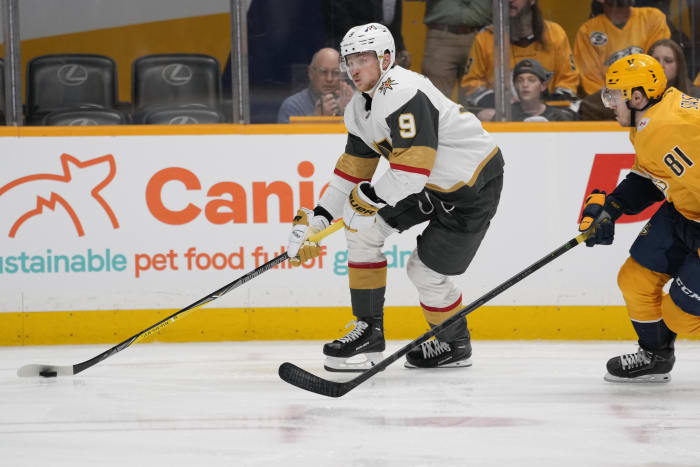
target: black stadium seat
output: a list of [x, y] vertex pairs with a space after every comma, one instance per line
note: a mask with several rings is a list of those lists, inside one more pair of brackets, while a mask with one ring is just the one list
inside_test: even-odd
[[222, 112], [215, 109], [186, 107], [175, 108], [149, 111], [144, 114], [143, 119], [143, 123], [148, 124], [160, 124], [164, 125], [171, 124], [211, 124], [224, 122], [224, 116]]
[[211, 56], [200, 54], [158, 54], [141, 57], [135, 60], [132, 65], [132, 97], [135, 122], [145, 122], [145, 116], [149, 111], [160, 110], [167, 110], [186, 107], [205, 108], [215, 111], [220, 111], [221, 97], [220, 66], [217, 60]]
[[117, 101], [117, 84], [116, 63], [110, 58], [102, 55], [82, 54], [57, 54], [36, 57], [29, 61], [27, 68], [27, 103], [28, 123], [40, 123], [45, 115], [51, 112], [89, 106], [108, 109], [113, 108]]
[[75, 110], [57, 111], [47, 114], [43, 119], [43, 125], [50, 126], [83, 126], [106, 125], [118, 125], [127, 123], [127, 119], [123, 113], [112, 109], [77, 109]]

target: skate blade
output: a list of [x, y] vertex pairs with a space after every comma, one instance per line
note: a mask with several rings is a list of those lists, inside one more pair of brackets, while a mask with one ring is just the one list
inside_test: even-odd
[[447, 364], [440, 365], [436, 367], [422, 367], [416, 366], [412, 364], [407, 360], [405, 361], [404, 366], [405, 368], [414, 369], [424, 369], [447, 368], [471, 367], [472, 363], [471, 358], [467, 358], [467, 359], [454, 362]]
[[331, 372], [363, 372], [371, 368], [383, 359], [383, 352], [375, 352], [373, 353], [366, 353], [347, 358], [326, 356], [326, 359], [324, 365], [324, 369]]
[[633, 378], [625, 378], [619, 377], [606, 373], [604, 380], [608, 382], [617, 383], [630, 383], [634, 384], [655, 383], [667, 383], [671, 381], [671, 377], [670, 373], [663, 374], [659, 374], [645, 375]]

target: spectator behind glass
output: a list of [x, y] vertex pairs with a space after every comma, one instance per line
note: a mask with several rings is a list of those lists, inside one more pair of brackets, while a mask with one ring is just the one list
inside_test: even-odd
[[390, 31], [395, 41], [397, 55], [395, 60], [397, 65], [408, 69], [411, 65], [411, 55], [406, 49], [401, 30], [402, 22], [402, 0], [322, 0], [322, 12], [325, 34], [325, 47], [339, 49], [340, 42], [345, 34], [351, 27], [374, 22], [384, 24]]
[[653, 44], [649, 49], [647, 53], [657, 60], [662, 66], [667, 79], [667, 87], [673, 86], [688, 95], [694, 95], [696, 90], [691, 86], [686, 63], [683, 53], [679, 45], [674, 41], [670, 39], [661, 39]]
[[[511, 67], [524, 58], [534, 58], [552, 75], [548, 87], [549, 99], [564, 98], [569, 99], [574, 97], [579, 83], [579, 75], [575, 65], [568, 38], [562, 27], [556, 23], [544, 20], [536, 0], [509, 0], [510, 31], [511, 39], [510, 49], [511, 53], [510, 62]], [[466, 72], [461, 83], [466, 95], [465, 104], [470, 108], [489, 108], [494, 106], [494, 48], [493, 25], [477, 34], [467, 62]]]
[[451, 98], [455, 84], [460, 82], [465, 72], [466, 62], [477, 32], [482, 28], [492, 22], [492, 0], [426, 0], [424, 22], [427, 28], [424, 57], [421, 67], [422, 72], [446, 97]]
[[335, 49], [324, 48], [315, 53], [308, 68], [309, 86], [303, 90], [285, 99], [282, 103], [278, 113], [278, 123], [289, 123], [289, 116], [306, 116], [317, 115], [336, 116], [343, 115], [346, 106], [353, 94], [353, 89], [342, 79], [343, 75], [339, 69], [339, 54]]
[[[695, 39], [688, 36], [684, 30], [685, 23], [688, 27], [688, 31], [692, 36], [693, 27], [691, 26], [694, 22], [696, 30], [700, 24], [700, 3], [696, 0], [635, 0], [634, 5], [638, 7], [654, 7], [662, 11], [666, 16], [669, 29], [671, 34], [670, 38], [677, 43], [683, 52], [689, 72], [689, 78], [692, 78], [700, 64], [700, 41], [700, 35], [696, 32]], [[691, 64], [697, 68], [690, 70]]]
[[[578, 119], [576, 114], [567, 108], [561, 108], [545, 104], [543, 96], [547, 88], [549, 75], [539, 62], [534, 59], [526, 59], [517, 63], [513, 71], [513, 84], [519, 101], [512, 104], [512, 121], [536, 122], [559, 121], [570, 121]], [[482, 120], [492, 120], [495, 113], [495, 109], [485, 109], [477, 115]]]
[[670, 31], [666, 23], [666, 16], [657, 8], [632, 8], [633, 0], [595, 0], [592, 6], [593, 14], [603, 11], [582, 24], [577, 33], [574, 48], [574, 56], [581, 73], [581, 83], [585, 96], [600, 90], [604, 82], [604, 75], [608, 66], [621, 57], [635, 53], [642, 53], [659, 39], [670, 38]]

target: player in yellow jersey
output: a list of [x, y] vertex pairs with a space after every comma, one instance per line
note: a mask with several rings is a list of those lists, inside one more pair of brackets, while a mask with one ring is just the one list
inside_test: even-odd
[[[700, 336], [700, 101], [666, 85], [666, 78], [661, 65], [653, 57], [643, 54], [634, 54], [615, 61], [608, 69], [602, 95], [605, 106], [613, 109], [620, 125], [631, 127], [630, 138], [636, 150], [635, 162], [630, 174], [608, 195], [596, 190], [587, 198], [579, 230], [591, 232], [586, 242], [588, 246], [613, 243], [614, 223], [622, 214], [636, 214], [657, 201], [666, 200], [642, 230], [630, 250], [630, 256], [620, 269], [618, 280], [634, 328], [639, 338], [639, 352], [614, 357], [608, 361], [605, 380], [615, 382], [668, 382], [675, 361], [674, 344], [677, 332]], [[670, 279], [671, 284], [668, 295], [661, 290]]]

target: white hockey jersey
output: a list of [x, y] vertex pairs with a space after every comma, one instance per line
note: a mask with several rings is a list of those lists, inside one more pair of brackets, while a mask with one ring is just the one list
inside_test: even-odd
[[319, 203], [336, 218], [342, 215], [342, 202], [358, 182], [371, 180], [382, 156], [388, 159], [390, 167], [373, 185], [376, 194], [390, 205], [394, 205], [411, 194], [419, 192], [424, 188], [442, 192], [451, 192], [473, 184], [486, 163], [498, 153], [494, 139], [485, 131], [476, 117], [446, 97], [424, 76], [397, 66], [386, 74], [371, 99], [367, 94], [356, 93], [346, 108], [344, 118], [348, 136], [345, 152], [339, 157], [330, 186]]

